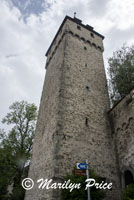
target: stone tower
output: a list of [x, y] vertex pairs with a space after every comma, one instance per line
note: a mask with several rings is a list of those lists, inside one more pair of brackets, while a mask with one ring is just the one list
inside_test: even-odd
[[39, 113], [33, 148], [33, 154], [29, 172], [29, 177], [35, 181], [34, 189], [27, 191], [25, 196], [25, 200], [61, 200], [60, 193], [54, 190], [40, 190], [37, 188], [36, 181], [41, 178], [47, 179], [51, 178], [56, 181], [60, 181], [64, 175], [71, 173], [77, 162], [83, 162], [88, 158], [90, 167], [94, 169], [107, 182], [113, 182], [113, 187], [112, 191], [108, 191], [106, 199], [116, 200], [120, 200], [119, 193], [119, 180], [116, 168], [116, 159], [114, 149], [111, 144], [111, 133], [107, 117], [107, 112], [109, 108], [109, 103], [106, 78], [104, 68], [102, 52], [103, 52], [103, 36], [95, 31], [90, 25], [83, 25], [81, 20], [67, 16], [66, 16], [52, 42], [46, 54], [47, 58], [46, 67], [46, 75], [41, 100]]

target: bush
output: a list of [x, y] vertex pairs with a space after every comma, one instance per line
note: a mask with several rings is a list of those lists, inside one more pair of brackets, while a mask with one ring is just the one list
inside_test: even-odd
[[132, 184], [128, 186], [124, 191], [123, 196], [123, 200], [134, 200], [134, 184]]
[[[86, 181], [86, 176], [75, 175], [74, 174], [70, 175], [66, 175], [68, 176], [64, 177], [64, 181], [66, 181], [70, 179], [71, 183], [76, 183], [74, 184], [81, 183], [81, 188], [79, 189], [74, 189], [71, 193], [69, 190], [65, 189], [62, 190], [62, 200], [83, 200], [87, 199], [87, 190], [85, 190], [86, 184], [85, 179]], [[92, 187], [90, 188], [91, 198], [93, 200], [102, 200], [105, 196], [105, 192], [102, 190], [94, 188], [96, 187]], [[94, 178], [98, 183], [102, 181], [100, 177], [99, 176], [95, 174], [93, 170], [91, 170], [90, 173], [90, 177]]]

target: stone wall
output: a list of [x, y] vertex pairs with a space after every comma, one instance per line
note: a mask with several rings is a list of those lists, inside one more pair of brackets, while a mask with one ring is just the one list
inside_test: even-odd
[[128, 95], [119, 102], [109, 113], [111, 124], [113, 129], [112, 133], [113, 143], [115, 147], [116, 151], [116, 155], [118, 164], [118, 170], [120, 174], [120, 179], [122, 190], [123, 190], [125, 186], [124, 173], [127, 170], [129, 170], [133, 175], [134, 178], [134, 111], [132, 107], [132, 99], [130, 94]]
[[[39, 113], [35, 135], [33, 147], [33, 154], [32, 159], [30, 164], [29, 177], [33, 179], [35, 183], [39, 178], [49, 179], [54, 176], [55, 172], [54, 171], [54, 166], [56, 165], [56, 161], [54, 157], [54, 153], [56, 150], [56, 145], [53, 140], [54, 134], [56, 133], [57, 129], [57, 124], [59, 113], [59, 95], [61, 80], [61, 70], [63, 63], [64, 51], [64, 47], [65, 39], [63, 39], [58, 48], [55, 54], [52, 58], [48, 68], [47, 68], [44, 85], [41, 98]], [[47, 190], [46, 190], [44, 194], [44, 190], [39, 190], [36, 185], [35, 185], [33, 190], [27, 191], [25, 196], [25, 200], [47, 200], [51, 199], [52, 193], [51, 191]]]

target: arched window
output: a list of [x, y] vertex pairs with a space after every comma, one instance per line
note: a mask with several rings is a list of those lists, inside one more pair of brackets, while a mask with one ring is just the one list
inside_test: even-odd
[[127, 170], [124, 172], [125, 186], [125, 187], [130, 184], [134, 183], [133, 173], [132, 175], [131, 171]]

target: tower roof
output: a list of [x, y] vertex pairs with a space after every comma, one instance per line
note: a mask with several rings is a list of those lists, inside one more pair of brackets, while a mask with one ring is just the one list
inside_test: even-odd
[[93, 30], [95, 29], [91, 26], [87, 24], [87, 25], [82, 24], [82, 20], [81, 20], [75, 17], [73, 18], [69, 17], [71, 16], [66, 16], [63, 21], [58, 30], [54, 38], [47, 51], [45, 55], [47, 56], [49, 51], [51, 48], [53, 44], [59, 33], [66, 21], [68, 19], [83, 27], [88, 30], [91, 31], [102, 38], [103, 40], [104, 38], [104, 36]]

